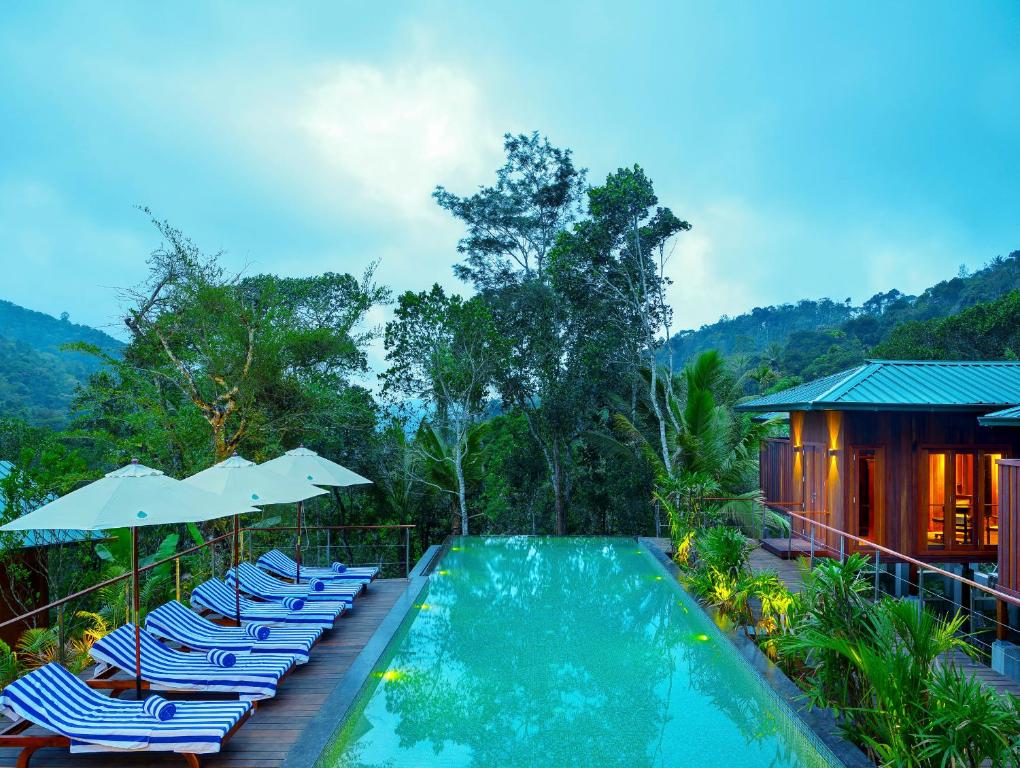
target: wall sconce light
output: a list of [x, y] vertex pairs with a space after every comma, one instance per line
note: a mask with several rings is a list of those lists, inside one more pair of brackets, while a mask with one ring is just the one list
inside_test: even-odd
[[828, 451], [829, 456], [833, 457], [837, 456], [839, 452], [839, 448], [830, 448]]
[[804, 446], [800, 446], [798, 445], [793, 447], [792, 449], [794, 453], [798, 453], [802, 451]]

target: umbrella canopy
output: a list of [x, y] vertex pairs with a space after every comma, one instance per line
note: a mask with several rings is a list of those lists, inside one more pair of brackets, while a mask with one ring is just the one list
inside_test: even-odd
[[196, 522], [256, 510], [247, 503], [225, 502], [215, 495], [167, 476], [161, 471], [134, 462], [4, 525], [0, 530], [40, 530], [59, 529], [94, 530], [106, 528], [130, 527], [132, 534], [133, 607], [136, 645], [135, 666], [136, 696], [141, 697], [140, 621], [138, 547], [138, 526]]
[[[228, 503], [264, 505], [297, 502], [328, 492], [301, 479], [293, 479], [235, 455], [184, 480], [183, 483], [214, 493]], [[233, 563], [236, 570], [240, 559], [240, 536], [238, 515], [234, 515], [233, 546]], [[239, 585], [235, 580], [235, 619], [240, 627], [240, 602]]]
[[182, 483], [216, 494], [225, 504], [262, 506], [302, 501], [315, 496], [329, 493], [305, 480], [299, 479], [268, 469], [266, 464], [258, 465], [239, 456], [235, 455], [186, 479]]
[[46, 504], [34, 511], [3, 525], [0, 530], [49, 530], [58, 529], [91, 530], [204, 521], [242, 512], [256, 511], [249, 502], [226, 501], [207, 491], [166, 476], [163, 472], [134, 462], [96, 481]]
[[302, 446], [287, 452], [281, 456], [266, 462], [261, 466], [289, 477], [322, 486], [335, 486], [342, 487], [366, 484], [373, 484], [370, 480]]

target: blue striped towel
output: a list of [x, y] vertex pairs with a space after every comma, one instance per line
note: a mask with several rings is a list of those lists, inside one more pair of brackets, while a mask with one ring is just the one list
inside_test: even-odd
[[[272, 602], [257, 602], [242, 596], [240, 600], [242, 622], [251, 621], [273, 623], [283, 623], [292, 627], [296, 625], [321, 630], [332, 626], [340, 612], [329, 606], [317, 607], [313, 610], [307, 608], [297, 612], [288, 611], [279, 601], [279, 597]], [[236, 607], [234, 589], [218, 579], [210, 579], [194, 588], [190, 598], [191, 604], [200, 611], [207, 610], [228, 618], [234, 618]], [[207, 647], [218, 647], [214, 642]]]
[[325, 590], [325, 583], [322, 579], [316, 578], [312, 578], [309, 582], [309, 588], [314, 592], [321, 592]]
[[304, 607], [305, 603], [304, 599], [297, 597], [284, 597], [282, 600], [282, 605], [290, 611], [299, 611]]
[[[231, 701], [175, 701], [176, 715], [172, 721], [153, 719], [145, 711], [143, 702], [116, 699], [90, 688], [80, 679], [58, 664], [50, 663], [23, 676], [0, 691], [0, 713], [13, 719], [20, 717], [71, 740], [70, 751], [76, 753], [134, 750], [169, 751], [205, 754], [218, 752], [226, 735], [251, 708], [251, 703]], [[107, 765], [120, 764], [120, 760], [111, 760]]]
[[210, 663], [216, 666], [226, 668], [234, 667], [237, 662], [237, 657], [234, 653], [215, 648], [208, 651], [206, 656]]
[[300, 580], [297, 574], [297, 566], [295, 561], [277, 549], [273, 549], [266, 552], [257, 559], [257, 566], [275, 575], [294, 581], [306, 582], [312, 578], [320, 578], [327, 582], [344, 581], [344, 580], [370, 582], [379, 576], [381, 568], [374, 566], [355, 566], [347, 567], [340, 563], [333, 564], [343, 570], [338, 572], [334, 566], [322, 567], [303, 565], [300, 570]]
[[264, 641], [268, 640], [271, 634], [271, 630], [268, 625], [255, 623], [249, 623], [244, 625], [244, 630], [245, 634], [259, 641]]
[[143, 710], [150, 716], [159, 721], [164, 722], [171, 720], [176, 713], [176, 708], [175, 704], [157, 695], [151, 695], [143, 701]]
[[331, 568], [336, 573], [343, 573], [347, 570], [346, 566], [342, 563], [338, 562], [333, 562]]
[[[140, 636], [141, 662], [141, 676], [154, 691], [198, 691], [236, 694], [242, 701], [269, 698], [275, 695], [278, 682], [296, 663], [293, 656], [264, 654], [251, 654], [235, 659], [234, 667], [226, 668], [212, 664], [206, 654], [183, 652], [169, 648], [144, 631]], [[95, 660], [132, 675], [135, 665], [134, 624], [126, 624], [103, 637], [92, 646], [90, 653]]]
[[[242, 627], [218, 625], [190, 610], [179, 602], [170, 601], [150, 612], [146, 617], [145, 629], [158, 638], [164, 638], [180, 644], [198, 653], [216, 649], [231, 651], [239, 657], [250, 654], [275, 654], [294, 655], [299, 664], [307, 663], [312, 646], [322, 633], [322, 627], [314, 624], [290, 624], [271, 628], [266, 624], [255, 622], [244, 623]], [[277, 620], [281, 617], [296, 616], [311, 613], [307, 609], [298, 614], [289, 614], [278, 603], [269, 607], [279, 612], [276, 617], [260, 615], [263, 620]], [[259, 639], [257, 635], [261, 635], [267, 639]]]
[[[325, 585], [323, 591], [313, 591], [308, 583], [300, 584], [286, 583], [274, 577], [250, 563], [244, 562], [239, 565], [236, 571], [240, 576], [241, 589], [263, 599], [279, 600], [286, 596], [299, 597], [313, 604], [316, 609], [320, 608], [320, 603], [336, 603], [340, 601], [351, 604], [364, 589], [365, 581], [335, 581]], [[226, 582], [232, 586], [235, 576], [235, 569], [231, 568], [226, 572]]]

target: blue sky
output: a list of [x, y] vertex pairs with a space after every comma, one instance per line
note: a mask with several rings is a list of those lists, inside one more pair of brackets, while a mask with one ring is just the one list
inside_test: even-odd
[[328, 270], [358, 272], [377, 259], [379, 279], [399, 290], [457, 284], [451, 272], [459, 229], [429, 198], [435, 183], [466, 191], [493, 178], [502, 132], [540, 130], [571, 149], [596, 181], [618, 166], [640, 162], [654, 180], [662, 202], [693, 223], [671, 262], [678, 327], [692, 327], [760, 305], [826, 295], [857, 300], [894, 286], [910, 292], [1020, 247], [1020, 3], [787, 3], [423, 3], [4, 3], [0, 16], [0, 298], [117, 331], [117, 289], [143, 278], [145, 256], [159, 241], [135, 205], [148, 205], [211, 251], [223, 249], [232, 268], [300, 275]]

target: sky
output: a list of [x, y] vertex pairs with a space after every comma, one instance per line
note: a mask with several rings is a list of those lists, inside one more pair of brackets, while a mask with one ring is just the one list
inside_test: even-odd
[[[377, 279], [397, 291], [425, 289], [435, 282], [466, 293], [451, 273], [461, 229], [429, 196], [436, 184], [464, 194], [493, 180], [504, 132], [542, 131], [557, 145], [570, 147], [594, 183], [618, 167], [639, 163], [653, 180], [661, 202], [694, 226], [679, 239], [670, 268], [677, 327], [693, 327], [758, 306], [824, 296], [857, 301], [893, 287], [911, 292], [1020, 248], [1020, 2], [862, 2], [460, 3], [420, 1], [384, 3], [299, 2], [0, 3], [0, 298], [121, 335], [118, 290], [140, 282], [159, 236], [136, 206], [148, 206], [234, 269], [298, 276], [334, 271], [356, 274], [378, 261]], [[383, 323], [388, 310], [379, 309], [369, 322]]]

